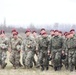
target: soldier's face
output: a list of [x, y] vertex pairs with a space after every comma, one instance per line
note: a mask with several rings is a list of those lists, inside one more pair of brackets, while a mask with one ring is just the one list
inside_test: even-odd
[[6, 35], [3, 33], [2, 32], [1, 37], [4, 37]]
[[73, 34], [75, 34], [75, 31], [72, 31]]
[[43, 30], [40, 32], [41, 34], [45, 32], [45, 30]]
[[16, 39], [17, 37], [17, 35], [12, 36]]
[[70, 38], [74, 37], [73, 36], [73, 34], [70, 34]]
[[57, 32], [55, 32], [55, 36], [58, 36], [60, 34]]
[[28, 32], [27, 31], [26, 36], [28, 36], [32, 33], [30, 32]]
[[55, 34], [54, 31], [51, 31], [50, 34], [51, 35]]
[[36, 36], [38, 34], [35, 32], [34, 31], [33, 36]]

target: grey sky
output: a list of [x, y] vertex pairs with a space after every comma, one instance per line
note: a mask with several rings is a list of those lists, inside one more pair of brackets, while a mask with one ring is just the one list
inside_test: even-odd
[[63, 23], [69, 23], [73, 24], [71, 23], [75, 24], [76, 22], [76, 0], [0, 0], [0, 23], [3, 23], [4, 18], [6, 18], [6, 21], [7, 25], [13, 24], [18, 25], [18, 24], [21, 25], [28, 25], [32, 23], [32, 24], [36, 25], [41, 24], [39, 25], [43, 24], [41, 25], [47, 24], [51, 24], [56, 22]]

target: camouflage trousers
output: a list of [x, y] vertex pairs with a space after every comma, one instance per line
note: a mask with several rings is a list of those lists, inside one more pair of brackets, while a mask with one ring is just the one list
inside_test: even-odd
[[68, 55], [66, 55], [65, 59], [62, 59], [62, 65], [63, 63], [66, 69], [67, 70], [69, 66], [68, 63]]
[[5, 49], [5, 52], [4, 50], [0, 50], [0, 63], [1, 67], [5, 65], [6, 64], [5, 61], [7, 57], [7, 53]]
[[11, 54], [10, 55], [9, 61], [10, 59], [10, 61], [13, 65], [13, 67], [16, 67], [14, 68], [19, 67], [20, 59], [20, 52], [16, 50], [12, 50]]
[[58, 50], [53, 50], [51, 51], [52, 61], [51, 62], [54, 68], [57, 67], [61, 67], [62, 63], [61, 62], [61, 50], [60, 49]]
[[24, 52], [23, 55], [22, 59], [24, 67], [26, 68], [30, 68], [34, 65], [33, 64], [34, 52], [32, 51], [27, 51], [29, 52]]
[[72, 49], [68, 51], [68, 62], [70, 71], [72, 71], [75, 66], [76, 68], [76, 51], [73, 49]]
[[43, 52], [41, 52], [43, 51], [39, 52], [39, 55], [38, 60], [40, 64], [40, 66], [44, 68], [48, 68], [49, 66], [48, 56], [47, 51]]
[[38, 54], [35, 56], [37, 56], [37, 60], [36, 65], [38, 67], [40, 67], [39, 56], [40, 58], [39, 51]]

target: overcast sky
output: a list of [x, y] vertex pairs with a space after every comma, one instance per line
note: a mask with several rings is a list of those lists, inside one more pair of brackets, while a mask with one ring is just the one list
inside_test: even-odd
[[8, 25], [12, 24], [13, 26], [13, 24], [17, 25], [15, 24], [19, 25], [17, 24], [22, 25], [28, 25], [32, 23], [32, 24], [36, 25], [41, 24], [39, 25], [43, 24], [41, 25], [47, 24], [51, 24], [56, 22], [61, 23], [71, 23], [75, 24], [76, 22], [76, 0], [0, 0], [0, 23], [3, 23], [4, 17], [6, 20], [6, 24]]

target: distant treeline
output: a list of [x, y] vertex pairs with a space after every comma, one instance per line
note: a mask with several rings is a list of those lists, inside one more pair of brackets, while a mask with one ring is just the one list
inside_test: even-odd
[[5, 32], [10, 33], [11, 33], [11, 30], [15, 28], [18, 32], [23, 33], [21, 32], [25, 32], [25, 30], [29, 28], [30, 30], [31, 28], [31, 31], [35, 30], [39, 33], [41, 28], [45, 28], [49, 34], [49, 30], [53, 30], [52, 29], [56, 30], [57, 29], [63, 31], [63, 32], [68, 31], [71, 29], [75, 29], [76, 31], [76, 25], [68, 25], [70, 24], [66, 25], [61, 25], [57, 23], [53, 24], [55, 25], [44, 25], [44, 27], [41, 27], [37, 28], [37, 26], [35, 26], [32, 24], [27, 27], [28, 28], [22, 27], [16, 27], [18, 26], [14, 27], [13, 25], [6, 26], [8, 25], [1, 25], [0, 23], [0, 30], [5, 30]]

